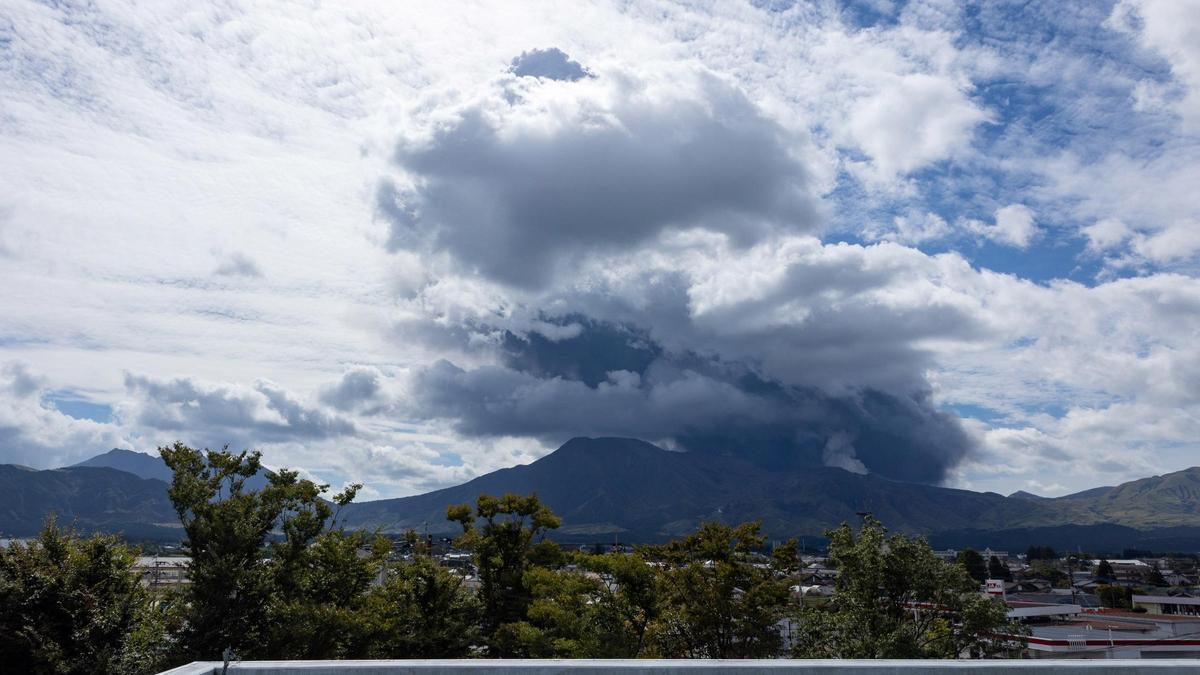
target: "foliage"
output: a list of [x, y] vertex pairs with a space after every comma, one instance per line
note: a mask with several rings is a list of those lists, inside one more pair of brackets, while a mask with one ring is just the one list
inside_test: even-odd
[[1113, 608], [1128, 609], [1132, 607], [1132, 589], [1125, 587], [1109, 585], [1101, 585], [1096, 588], [1096, 593], [1102, 606], [1108, 608]]
[[[246, 489], [246, 481], [261, 470], [260, 452], [199, 451], [178, 443], [159, 450], [174, 473], [169, 495], [186, 533], [185, 548], [192, 558], [184, 600], [185, 627], [181, 636], [184, 655], [189, 658], [215, 659], [229, 646], [242, 658], [348, 658], [366, 650], [355, 611], [387, 552], [384, 540], [332, 529], [333, 507], [321, 497], [328, 487], [300, 479], [295, 471], [266, 472], [269, 485], [257, 491]], [[352, 501], [358, 485], [332, 498], [339, 508]], [[359, 549], [371, 544], [371, 555], [358, 556]], [[271, 541], [277, 527], [283, 537]]]
[[1035, 560], [1054, 560], [1058, 558], [1056, 551], [1052, 547], [1046, 546], [1031, 546], [1028, 547], [1026, 554], [1026, 560], [1031, 563]]
[[1048, 561], [1039, 559], [1034, 561], [1031, 565], [1029, 575], [1035, 578], [1045, 579], [1050, 582], [1053, 587], [1061, 587], [1069, 585], [1069, 579], [1067, 575], [1053, 563]]
[[829, 532], [831, 557], [839, 572], [829, 609], [805, 609], [801, 616], [795, 656], [810, 658], [980, 658], [1005, 651], [1013, 646], [992, 637], [997, 632], [1020, 636], [1024, 629], [1006, 619], [1006, 607], [1001, 601], [981, 595], [978, 584], [961, 565], [947, 564], [936, 557], [923, 538], [911, 539], [900, 535], [886, 536], [884, 527], [875, 519], [867, 517], [857, 537], [848, 524]]
[[958, 564], [964, 568], [971, 578], [979, 582], [983, 582], [988, 576], [988, 571], [987, 564], [982, 555], [973, 549], [969, 548], [959, 552], [957, 559]]
[[734, 527], [712, 522], [703, 524], [696, 533], [663, 546], [646, 548], [647, 558], [660, 564], [657, 589], [661, 603], [659, 621], [654, 625], [651, 637], [656, 656], [670, 658], [764, 658], [777, 656], [782, 648], [782, 638], [776, 624], [792, 610], [790, 583], [768, 559], [760, 559], [754, 552], [762, 547], [765, 540], [758, 523], [746, 523]]
[[154, 607], [133, 566], [138, 552], [110, 536], [94, 536], [84, 540], [70, 530], [62, 531], [50, 517], [38, 538], [28, 544], [14, 543], [6, 550], [0, 548], [0, 661], [6, 672], [51, 673], [146, 673], [159, 671], [166, 662], [168, 615], [166, 607]]
[[1152, 567], [1143, 573], [1143, 581], [1148, 584], [1154, 586], [1167, 586], [1168, 584], [1161, 571], [1156, 567]]
[[371, 622], [372, 639], [369, 658], [460, 658], [469, 656], [478, 639], [479, 603], [457, 574], [439, 565], [426, 554], [417, 554], [413, 559], [388, 570], [386, 584], [367, 595], [366, 615]]
[[561, 553], [555, 543], [542, 539], [547, 530], [557, 528], [561, 521], [533, 495], [525, 496], [507, 494], [502, 497], [480, 495], [474, 508], [466, 504], [449, 507], [447, 518], [460, 524], [464, 530], [458, 544], [472, 550], [480, 581], [479, 595], [482, 605], [482, 628], [491, 655], [506, 657], [520, 655], [522, 640], [514, 638], [513, 629], [505, 626], [522, 622], [532, 601], [532, 593], [525, 573], [534, 566], [549, 566], [559, 561]]
[[1113, 567], [1109, 561], [1103, 559], [1098, 562], [1095, 574], [1098, 577], [1111, 579], [1115, 576]]
[[988, 578], [993, 579], [999, 579], [1007, 581], [1012, 581], [1012, 574], [1007, 565], [1001, 562], [997, 556], [993, 555], [988, 559], [987, 570]]
[[533, 598], [525, 620], [505, 627], [509, 640], [521, 646], [521, 652], [534, 658], [638, 658], [645, 648], [647, 631], [659, 613], [655, 570], [639, 555], [607, 554], [603, 555], [572, 556], [576, 569], [560, 570], [533, 568], [525, 574]]

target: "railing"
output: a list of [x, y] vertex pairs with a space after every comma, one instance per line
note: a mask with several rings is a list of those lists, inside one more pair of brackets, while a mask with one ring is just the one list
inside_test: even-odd
[[[228, 664], [227, 675], [332, 675], [346, 673], [353, 675], [444, 675], [454, 673], [481, 675], [571, 675], [613, 673], [624, 675], [715, 675], [719, 673], [749, 673], [768, 672], [772, 675], [915, 675], [926, 672], [945, 671], [958, 675], [1122, 675], [1142, 673], [1200, 673], [1200, 660], [1064, 660], [967, 660], [945, 661], [923, 660], [849, 660], [839, 661], [817, 660], [410, 660], [362, 661], [248, 661]], [[197, 662], [168, 671], [159, 675], [221, 675], [224, 664], [220, 662]]]

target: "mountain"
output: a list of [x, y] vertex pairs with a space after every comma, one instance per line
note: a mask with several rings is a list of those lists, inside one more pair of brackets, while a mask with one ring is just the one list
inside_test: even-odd
[[1081, 505], [1099, 520], [1118, 523], [1134, 527], [1197, 526], [1200, 512], [1200, 466], [1176, 472], [1137, 480], [1112, 487], [1096, 488], [1060, 498], [1056, 501]]
[[348, 524], [397, 532], [409, 528], [436, 533], [451, 533], [455, 526], [444, 519], [447, 505], [474, 501], [479, 494], [535, 493], [564, 520], [558, 536], [575, 537], [624, 533], [635, 538], [664, 538], [689, 532], [706, 519], [733, 523], [760, 519], [771, 536], [816, 535], [841, 522], [858, 520], [857, 512], [870, 511], [892, 529], [918, 533], [970, 528], [998, 529], [1013, 523], [1057, 523], [1077, 510], [985, 493], [899, 482], [828, 467], [773, 472], [736, 458], [666, 451], [643, 441], [617, 438], [577, 438], [535, 462], [490, 473], [462, 485], [417, 496], [354, 504], [343, 514]]
[[160, 480], [169, 484], [172, 479], [172, 472], [160, 457], [119, 448], [115, 448], [107, 452], [74, 465], [76, 467], [106, 467], [133, 474], [142, 478]]
[[0, 465], [0, 492], [4, 497], [0, 502], [0, 532], [14, 536], [28, 536], [38, 533], [47, 514], [56, 513], [60, 525], [74, 525], [82, 531], [122, 532], [133, 538], [178, 538], [180, 531], [177, 517], [167, 496], [167, 485], [163, 481], [143, 478], [127, 472], [105, 467], [73, 467], [41, 471], [10, 465]]
[[[707, 519], [733, 523], [760, 519], [771, 538], [814, 537], [843, 522], [857, 522], [860, 512], [871, 512], [893, 531], [927, 535], [937, 547], [990, 546], [1017, 551], [1030, 544], [1115, 551], [1128, 547], [1162, 550], [1200, 550], [1200, 467], [1054, 498], [1018, 492], [1008, 496], [890, 480], [829, 467], [771, 469], [728, 455], [670, 452], [643, 441], [621, 438], [576, 438], [538, 461], [489, 473], [461, 485], [416, 496], [350, 504], [340, 515], [346, 525], [397, 533], [409, 529], [443, 535], [456, 531], [445, 515], [448, 505], [473, 502], [480, 494], [535, 493], [564, 520], [555, 537], [575, 541], [609, 540], [658, 541], [690, 532]], [[34, 533], [51, 510], [85, 530], [122, 531], [133, 537], [179, 538], [178, 522], [166, 496], [167, 484], [151, 476], [167, 476], [160, 458], [116, 449], [74, 467], [44, 471], [0, 464], [0, 533], [22, 536]]]
[[1048, 498], [1022, 490], [1018, 490], [1008, 495], [1008, 498], [1013, 499], [1031, 500], [1033, 501], [1044, 500]]
[[[161, 457], [118, 448], [113, 449], [72, 466], [74, 467], [104, 467], [126, 472], [142, 478], [160, 480], [168, 484], [173, 480], [172, 471]], [[258, 474], [247, 479], [246, 488], [253, 490], [260, 490], [268, 485], [268, 481], [261, 469]]]

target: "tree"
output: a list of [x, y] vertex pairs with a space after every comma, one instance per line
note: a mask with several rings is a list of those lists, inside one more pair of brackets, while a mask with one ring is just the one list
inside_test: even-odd
[[1004, 602], [984, 595], [962, 565], [946, 563], [936, 557], [923, 538], [911, 539], [899, 534], [887, 537], [880, 522], [868, 516], [857, 536], [847, 524], [826, 533], [830, 540], [830, 557], [839, 571], [829, 609], [804, 609], [793, 655], [805, 658], [977, 658], [1003, 652], [1013, 647], [1009, 640], [994, 638], [995, 634], [1023, 635], [1023, 628], [1007, 620]]
[[1152, 567], [1143, 573], [1143, 579], [1145, 583], [1155, 586], [1168, 586], [1167, 582], [1161, 571], [1156, 567]]
[[1054, 564], [1045, 560], [1035, 560], [1031, 566], [1029, 573], [1032, 577], [1037, 578], [1045, 579], [1050, 582], [1053, 587], [1061, 587], [1070, 585], [1070, 580], [1064, 571], [1060, 569]]
[[789, 580], [767, 560], [755, 556], [765, 541], [758, 523], [745, 523], [734, 527], [712, 522], [703, 524], [697, 533], [663, 546], [646, 548], [647, 558], [660, 565], [659, 583], [660, 615], [651, 635], [657, 656], [669, 658], [767, 658], [780, 655], [782, 639], [776, 624], [793, 610]]
[[1101, 585], [1097, 587], [1096, 593], [1102, 606], [1108, 608], [1113, 608], [1128, 609], [1132, 607], [1132, 589], [1120, 586], [1106, 585]]
[[1007, 565], [1001, 562], [997, 556], [993, 555], [989, 557], [987, 568], [988, 578], [1008, 581], [1012, 581], [1012, 575]]
[[479, 596], [483, 608], [482, 625], [489, 652], [495, 656], [508, 657], [520, 655], [520, 640], [515, 640], [511, 629], [503, 627], [524, 621], [533, 596], [525, 573], [533, 566], [555, 564], [562, 554], [556, 544], [543, 538], [546, 531], [559, 527], [560, 519], [534, 495], [524, 496], [507, 494], [502, 497], [480, 495], [474, 508], [467, 504], [449, 507], [447, 518], [460, 524], [464, 530], [458, 544], [472, 551], [480, 581]]
[[1095, 574], [1097, 578], [1113, 579], [1115, 576], [1113, 568], [1110, 562], [1102, 558], [1098, 563]]
[[[295, 471], [266, 472], [269, 485], [257, 491], [246, 489], [246, 480], [262, 470], [260, 453], [196, 450], [179, 443], [160, 449], [162, 457], [174, 473], [169, 495], [183, 525], [185, 550], [191, 555], [190, 583], [184, 592], [186, 625], [181, 637], [186, 657], [212, 660], [231, 647], [240, 657], [347, 658], [367, 649], [360, 636], [352, 634], [358, 625], [353, 611], [388, 552], [380, 539], [330, 529], [334, 508], [321, 497], [328, 487], [300, 479]], [[358, 485], [332, 498], [338, 508], [352, 501]], [[367, 557], [357, 554], [364, 546], [373, 548]], [[271, 542], [276, 527], [283, 535]]]
[[1035, 560], [1056, 560], [1058, 556], [1052, 547], [1044, 546], [1031, 546], [1027, 548], [1026, 559], [1029, 563]]
[[988, 573], [987, 564], [981, 554], [973, 549], [969, 548], [959, 552], [957, 560], [958, 564], [964, 568], [970, 576], [978, 582], [983, 582], [987, 577]]
[[411, 562], [404, 562], [389, 570], [385, 584], [368, 595], [366, 612], [372, 631], [370, 658], [462, 658], [468, 656], [479, 641], [478, 624], [480, 609], [477, 599], [465, 586], [462, 577], [439, 565], [427, 555], [417, 554]]
[[526, 572], [526, 582], [533, 593], [526, 620], [508, 626], [514, 641], [522, 645], [521, 652], [536, 658], [636, 658], [642, 655], [648, 629], [659, 613], [655, 571], [640, 555], [603, 554], [570, 556], [577, 570], [533, 568]]
[[80, 674], [91, 673], [151, 673], [166, 667], [171, 643], [167, 636], [167, 604], [155, 608], [133, 565], [138, 553], [112, 536], [97, 535], [84, 540], [70, 530], [62, 531], [50, 517], [38, 538], [28, 544], [14, 543], [6, 550], [0, 547], [0, 663], [7, 672]]

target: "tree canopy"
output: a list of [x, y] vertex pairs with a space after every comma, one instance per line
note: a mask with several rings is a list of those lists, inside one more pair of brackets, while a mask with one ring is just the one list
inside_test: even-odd
[[1004, 602], [980, 594], [978, 584], [962, 565], [950, 564], [938, 559], [924, 540], [896, 534], [889, 537], [880, 522], [868, 516], [857, 534], [848, 524], [830, 532], [830, 558], [839, 572], [829, 607], [802, 611], [793, 655], [809, 658], [979, 658], [1007, 651], [1012, 645], [992, 637], [1000, 632], [1020, 636], [1023, 628], [1008, 621]]

